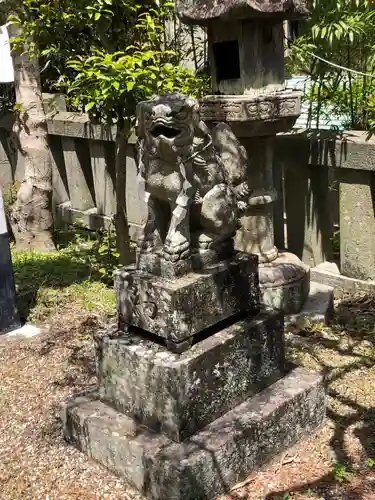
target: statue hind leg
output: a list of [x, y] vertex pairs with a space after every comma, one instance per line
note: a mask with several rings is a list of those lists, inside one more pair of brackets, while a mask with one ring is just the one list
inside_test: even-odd
[[201, 231], [197, 238], [198, 246], [203, 249], [213, 248], [217, 246], [223, 246], [226, 242], [230, 245], [233, 244], [232, 239], [236, 232], [237, 228], [238, 218], [237, 201], [232, 189], [228, 186], [224, 184], [220, 184], [215, 186], [203, 197], [200, 218], [200, 223]]

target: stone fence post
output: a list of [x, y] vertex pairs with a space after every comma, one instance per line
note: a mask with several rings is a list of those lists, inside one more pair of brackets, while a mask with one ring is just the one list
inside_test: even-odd
[[16, 296], [14, 279], [7, 227], [2, 191], [0, 186], [0, 335], [16, 329], [20, 327], [20, 321], [16, 303]]

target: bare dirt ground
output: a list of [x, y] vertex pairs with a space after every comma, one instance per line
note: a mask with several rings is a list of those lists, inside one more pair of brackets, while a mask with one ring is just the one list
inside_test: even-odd
[[[52, 332], [30, 339], [0, 339], [0, 499], [111, 499], [140, 500], [139, 496], [126, 484], [64, 442], [59, 419], [59, 404], [74, 392], [82, 391], [95, 382], [95, 368], [91, 334], [104, 319], [100, 314], [67, 304], [60, 307], [58, 316], [48, 317]], [[338, 305], [336, 321], [331, 327], [308, 328], [287, 334], [289, 359], [315, 370], [322, 370], [326, 376], [328, 410], [326, 426], [307, 441], [295, 447], [240, 485], [223, 498], [298, 500], [309, 498], [316, 500], [375, 500], [375, 298], [352, 297]]]

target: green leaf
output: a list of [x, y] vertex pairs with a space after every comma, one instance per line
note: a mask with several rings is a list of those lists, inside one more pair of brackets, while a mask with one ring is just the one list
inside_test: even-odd
[[108, 246], [102, 245], [103, 246], [99, 247], [98, 252], [100, 254], [106, 254], [108, 251]]
[[85, 104], [85, 112], [87, 113], [95, 106], [95, 102], [91, 101], [93, 102], [89, 102], [86, 106]]

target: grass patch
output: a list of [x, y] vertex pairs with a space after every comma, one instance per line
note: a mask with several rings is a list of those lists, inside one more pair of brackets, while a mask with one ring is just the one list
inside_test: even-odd
[[102, 282], [88, 281], [84, 281], [81, 283], [75, 283], [60, 289], [48, 287], [41, 287], [38, 291], [32, 306], [29, 310], [28, 316], [28, 320], [34, 323], [41, 324], [59, 316], [67, 315], [71, 320], [73, 316], [73, 312], [80, 314], [82, 310], [94, 313], [102, 317], [109, 315], [115, 310], [116, 303], [114, 291]]
[[113, 288], [112, 273], [118, 264], [117, 255], [114, 250], [111, 236], [106, 233], [93, 233], [82, 231], [60, 234], [57, 242], [58, 250], [48, 253], [41, 253], [33, 251], [19, 252], [12, 250], [13, 266], [21, 316], [23, 320], [39, 323], [55, 321], [58, 316], [79, 314], [80, 311], [92, 312], [101, 316], [113, 313], [115, 309], [115, 296]]

